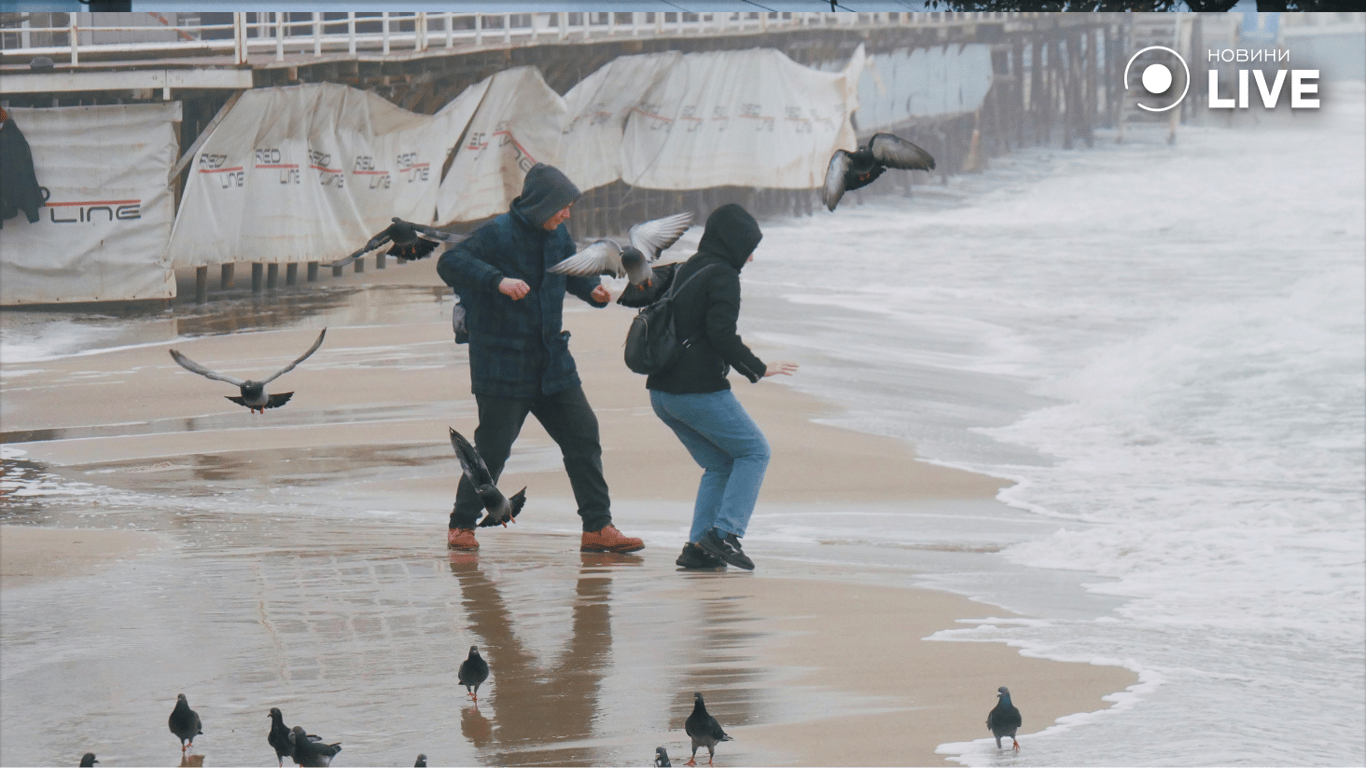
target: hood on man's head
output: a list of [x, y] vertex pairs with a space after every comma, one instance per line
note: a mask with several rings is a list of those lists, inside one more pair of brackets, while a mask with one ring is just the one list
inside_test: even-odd
[[699, 242], [698, 251], [712, 253], [723, 257], [738, 270], [742, 268], [763, 237], [758, 222], [739, 204], [727, 204], [717, 209], [708, 217], [703, 234]]
[[543, 163], [537, 163], [527, 172], [521, 195], [513, 201], [512, 207], [529, 221], [540, 226], [565, 207], [578, 200], [582, 193], [575, 184], [556, 167]]

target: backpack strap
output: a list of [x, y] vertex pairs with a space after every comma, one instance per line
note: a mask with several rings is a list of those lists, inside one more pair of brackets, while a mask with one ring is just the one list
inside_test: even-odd
[[666, 292], [665, 296], [670, 298], [676, 295], [686, 283], [690, 282], [694, 278], [707, 271], [716, 264], [709, 264], [700, 269], [692, 275], [680, 282], [677, 280], [677, 276], [675, 273], [675, 281], [670, 287], [669, 291]]

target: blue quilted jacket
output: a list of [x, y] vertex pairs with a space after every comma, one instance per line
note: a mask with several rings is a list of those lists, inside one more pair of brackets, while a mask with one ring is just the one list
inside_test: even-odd
[[[568, 345], [569, 332], [562, 330], [562, 312], [565, 293], [570, 293], [598, 308], [607, 304], [592, 300], [591, 291], [601, 282], [599, 277], [579, 277], [548, 273], [546, 269], [577, 252], [564, 223], [549, 232], [533, 224], [514, 206], [509, 212], [495, 218], [441, 256], [436, 267], [441, 278], [456, 291], [466, 312], [472, 392], [477, 395], [524, 398], [552, 394], [581, 384]], [[516, 301], [499, 292], [498, 285], [503, 278], [522, 279], [532, 288], [529, 294]]]

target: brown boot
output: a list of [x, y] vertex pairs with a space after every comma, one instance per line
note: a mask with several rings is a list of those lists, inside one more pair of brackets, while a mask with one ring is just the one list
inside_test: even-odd
[[480, 546], [476, 539], [472, 528], [453, 528], [448, 530], [448, 548], [454, 550], [468, 551], [477, 550]]
[[619, 553], [632, 552], [645, 548], [642, 539], [627, 537], [610, 524], [595, 532], [583, 532], [581, 542], [581, 552], [614, 552]]

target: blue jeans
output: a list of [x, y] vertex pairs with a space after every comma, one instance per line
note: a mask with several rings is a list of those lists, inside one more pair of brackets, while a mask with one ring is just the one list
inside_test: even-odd
[[673, 394], [650, 389], [651, 404], [658, 417], [672, 429], [697, 463], [704, 469], [697, 495], [689, 541], [696, 542], [712, 527], [743, 537], [756, 504], [770, 455], [768, 442], [730, 390], [696, 394]]

